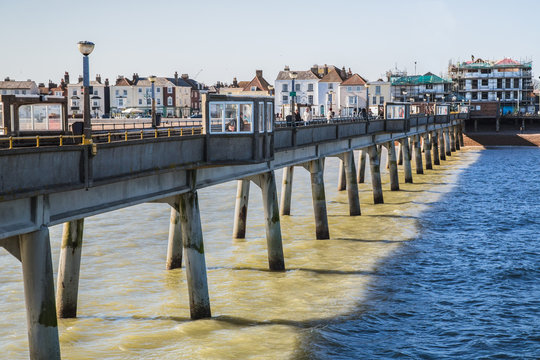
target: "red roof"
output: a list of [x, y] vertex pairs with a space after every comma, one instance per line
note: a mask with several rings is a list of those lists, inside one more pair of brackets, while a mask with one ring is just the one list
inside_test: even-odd
[[509, 58], [505, 58], [501, 60], [500, 60], [495, 63], [495, 65], [520, 65], [520, 63], [519, 62]]

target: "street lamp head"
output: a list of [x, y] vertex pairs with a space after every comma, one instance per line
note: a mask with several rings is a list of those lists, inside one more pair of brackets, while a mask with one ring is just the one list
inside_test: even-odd
[[452, 99], [452, 101], [456, 101], [457, 97], [456, 99], [456, 96], [453, 96]]
[[296, 72], [289, 72], [289, 75], [291, 79], [296, 79], [298, 75], [298, 73]]
[[78, 44], [78, 48], [82, 55], [87, 56], [92, 53], [92, 52], [94, 48], [95, 44], [89, 41], [79, 41]]
[[150, 75], [148, 78], [148, 80], [152, 83], [154, 83], [156, 80], [156, 76], [154, 75]]

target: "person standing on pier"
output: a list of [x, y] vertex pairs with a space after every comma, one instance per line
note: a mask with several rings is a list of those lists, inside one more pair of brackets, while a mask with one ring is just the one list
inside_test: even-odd
[[309, 107], [306, 107], [305, 111], [303, 115], [303, 120], [305, 125], [308, 125], [312, 120], [312, 115]]

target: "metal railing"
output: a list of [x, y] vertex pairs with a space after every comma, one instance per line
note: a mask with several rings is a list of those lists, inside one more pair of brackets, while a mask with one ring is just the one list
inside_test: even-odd
[[339, 117], [334, 117], [329, 120], [325, 117], [314, 117], [311, 121], [307, 122], [303, 121], [293, 121], [289, 122], [284, 120], [275, 122], [275, 128], [296, 127], [307, 126], [327, 124], [341, 123], [352, 122], [367, 122], [373, 120], [379, 120], [383, 118], [381, 118], [372, 116], [368, 118], [357, 117], [349, 116], [343, 116]]
[[[202, 127], [175, 127], [143, 129], [127, 129], [123, 131], [118, 131], [98, 133], [92, 135], [92, 141], [95, 143], [104, 143], [123, 142], [153, 138], [177, 137], [199, 135], [202, 133]], [[85, 135], [37, 135], [35, 136], [11, 136], [0, 139], [0, 149], [28, 148], [29, 147], [37, 148], [45, 146], [54, 146], [79, 145], [85, 143]]]

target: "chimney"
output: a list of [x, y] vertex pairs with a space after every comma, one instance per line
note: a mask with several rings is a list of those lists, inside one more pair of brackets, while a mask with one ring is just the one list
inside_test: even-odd
[[341, 74], [342, 78], [347, 79], [347, 73], [345, 68], [343, 65], [341, 72]]
[[83, 77], [84, 76], [80, 75], [78, 77], [78, 83], [83, 82]]
[[261, 78], [262, 78], [263, 74], [263, 70], [256, 70], [256, 77]]
[[105, 80], [105, 87], [109, 87], [109, 80], [107, 77]]
[[185, 80], [189, 79], [189, 78], [188, 74], [182, 74], [181, 77], [184, 81]]
[[66, 71], [64, 75], [64, 82], [67, 84], [69, 84], [69, 73]]
[[57, 87], [56, 84], [55, 84], [50, 80], [49, 79], [48, 85], [48, 89], [51, 90], [53, 88]]
[[318, 65], [316, 64], [312, 66], [310, 70], [311, 70], [311, 72], [318, 76]]
[[232, 87], [238, 87], [237, 79], [235, 76], [233, 79]]
[[290, 71], [290, 69], [288, 65], [285, 65], [284, 70], [285, 71]]
[[6, 81], [11, 81], [9, 77], [7, 77], [3, 80]]
[[178, 85], [178, 73], [176, 70], [174, 74], [175, 81], [175, 85]]
[[348, 72], [348, 77], [351, 77], [352, 75], [351, 69], [349, 67]]
[[100, 74], [96, 74], [96, 82], [100, 83], [101, 85], [101, 75]]
[[328, 68], [327, 64], [325, 64], [323, 70], [324, 68], [324, 70], [323, 74], [326, 75], [328, 74]]
[[138, 81], [139, 77], [137, 73], [134, 73], [133, 76], [133, 83], [136, 83]]

